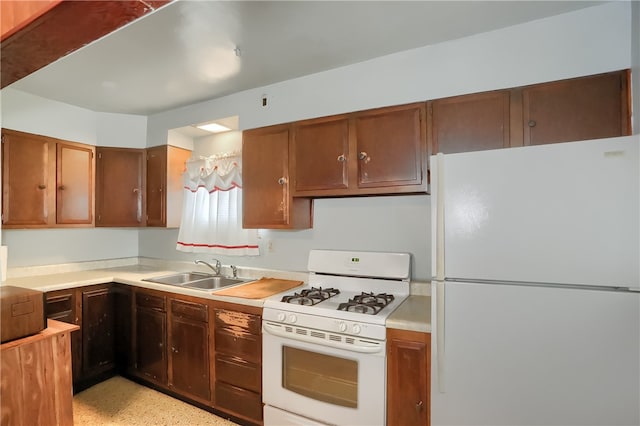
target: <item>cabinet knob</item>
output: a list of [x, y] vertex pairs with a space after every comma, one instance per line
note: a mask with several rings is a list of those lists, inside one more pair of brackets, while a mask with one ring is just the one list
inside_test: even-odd
[[59, 190], [64, 190], [67, 188], [63, 185], [60, 185], [59, 188]]
[[346, 158], [344, 154], [342, 154], [338, 156], [337, 159], [338, 162], [345, 162], [346, 160]]
[[38, 184], [38, 189], [42, 189], [40, 190], [46, 189], [46, 185], [44, 184], [40, 184], [39, 186]]
[[279, 185], [283, 185], [286, 184], [287, 181], [286, 178], [282, 177], [280, 178], [279, 178], [277, 182], [278, 182]]
[[537, 121], [531, 120], [528, 122], [528, 126], [531, 127], [535, 127], [537, 123], [535, 122]]
[[364, 151], [359, 153], [358, 157], [360, 160], [364, 160], [368, 158], [368, 154]]
[[140, 190], [138, 188], [133, 188], [133, 193], [136, 193]]
[[423, 406], [423, 401], [419, 401], [416, 405], [415, 407], [417, 412], [421, 411]]

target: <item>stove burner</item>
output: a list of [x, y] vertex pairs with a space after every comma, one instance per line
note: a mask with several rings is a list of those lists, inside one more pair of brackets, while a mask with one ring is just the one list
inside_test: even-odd
[[311, 287], [313, 288], [301, 290], [300, 293], [294, 293], [293, 295], [283, 296], [281, 302], [298, 304], [301, 305], [314, 305], [339, 294], [341, 292], [337, 289], [332, 288], [324, 289], [321, 287]]
[[338, 306], [338, 310], [374, 315], [378, 313], [386, 306], [394, 300], [394, 296], [386, 293], [375, 294], [363, 292], [361, 294], [355, 296], [346, 303], [342, 303]]

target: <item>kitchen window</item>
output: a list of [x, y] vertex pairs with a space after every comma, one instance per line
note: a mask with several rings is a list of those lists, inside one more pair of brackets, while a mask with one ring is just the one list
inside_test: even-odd
[[242, 229], [242, 161], [240, 153], [231, 153], [190, 159], [186, 164], [186, 170], [183, 176], [184, 192], [182, 216], [176, 249], [185, 252], [217, 254], [236, 256], [259, 255], [256, 229]]

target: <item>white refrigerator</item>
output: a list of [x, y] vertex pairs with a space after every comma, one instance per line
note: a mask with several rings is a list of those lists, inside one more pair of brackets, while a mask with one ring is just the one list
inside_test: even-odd
[[432, 222], [432, 354], [431, 425], [640, 425], [640, 214], [639, 135], [625, 137], [447, 155], [431, 156]]

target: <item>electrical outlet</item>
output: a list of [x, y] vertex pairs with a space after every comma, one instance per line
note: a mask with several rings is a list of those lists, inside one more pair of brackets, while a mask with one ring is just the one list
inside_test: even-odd
[[275, 250], [273, 245], [273, 241], [271, 240], [270, 239], [267, 243], [267, 250], [269, 253], [273, 253]]

